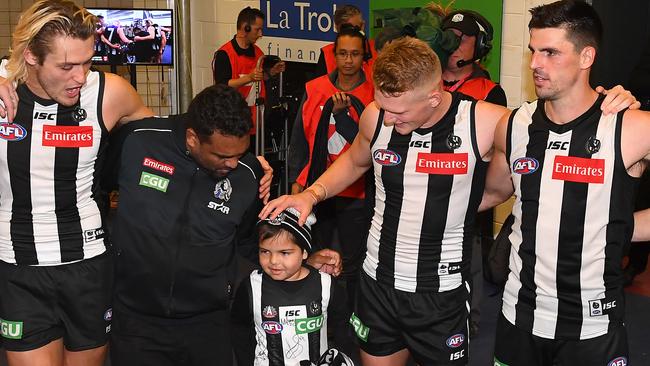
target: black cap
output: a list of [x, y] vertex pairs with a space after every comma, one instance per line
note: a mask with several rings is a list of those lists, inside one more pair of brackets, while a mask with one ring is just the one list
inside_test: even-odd
[[293, 208], [289, 207], [283, 211], [274, 219], [270, 219], [270, 217], [258, 221], [257, 225], [267, 224], [276, 226], [280, 226], [293, 234], [297, 241], [297, 244], [303, 249], [310, 253], [312, 252], [312, 242], [311, 229], [312, 225], [316, 223], [316, 216], [311, 212], [302, 226], [298, 225], [298, 220], [300, 216], [300, 212]]
[[474, 15], [474, 12], [460, 10], [451, 13], [443, 20], [442, 25], [443, 30], [451, 29], [455, 29], [459, 30], [462, 34], [472, 36], [477, 36], [480, 31], [488, 32], [483, 25], [481, 25]]

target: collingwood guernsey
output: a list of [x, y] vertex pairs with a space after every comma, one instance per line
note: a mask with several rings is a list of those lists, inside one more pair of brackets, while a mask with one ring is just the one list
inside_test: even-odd
[[98, 168], [104, 148], [107, 132], [101, 116], [101, 103], [104, 87], [104, 75], [99, 72], [89, 72], [86, 84], [80, 89], [80, 100], [76, 105], [68, 107], [60, 105], [52, 100], [45, 100], [35, 95], [22, 83], [17, 89], [20, 100], [15, 121], [11, 124], [0, 118], [0, 261], [24, 265], [56, 265], [89, 259], [106, 251], [104, 226], [96, 201]]
[[340, 332], [346, 332], [348, 315], [343, 287], [335, 285], [330, 275], [320, 272], [308, 266], [309, 274], [303, 279], [295, 281], [275, 281], [261, 270], [253, 271], [247, 280], [242, 281], [232, 308], [233, 346], [239, 364], [243, 366], [297, 366], [304, 360], [316, 362], [328, 348], [328, 325], [332, 327], [334, 338], [341, 342]]
[[430, 128], [418, 129], [407, 135], [399, 135], [392, 126], [385, 126], [381, 111], [371, 146], [372, 159], [376, 184], [375, 213], [372, 219], [367, 245], [367, 255], [363, 265], [364, 271], [371, 277], [379, 282], [407, 292], [448, 291], [459, 287], [469, 272], [471, 231], [478, 206], [482, 197], [487, 163], [482, 160], [477, 145], [474, 112], [476, 102], [465, 98], [462, 94], [452, 93], [453, 99], [449, 110], [442, 119]]
[[506, 148], [506, 157], [510, 167], [516, 200], [513, 209], [515, 220], [509, 239], [512, 245], [510, 257], [510, 273], [503, 296], [503, 314], [507, 320], [526, 331], [543, 338], [576, 340], [593, 338], [607, 333], [609, 328], [619, 326], [623, 320], [624, 306], [621, 265], [623, 247], [631, 239], [633, 225], [634, 193], [638, 180], [628, 175], [621, 156], [621, 122], [623, 114], [603, 116], [600, 109], [602, 95], [588, 111], [575, 120], [563, 125], [554, 124], [545, 114], [543, 100], [525, 104], [513, 113], [508, 124]]

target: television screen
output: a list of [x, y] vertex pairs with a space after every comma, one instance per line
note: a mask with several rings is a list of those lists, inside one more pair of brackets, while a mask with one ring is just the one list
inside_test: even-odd
[[97, 30], [95, 42], [95, 54], [92, 61], [96, 64], [113, 65], [133, 64], [162, 65], [173, 65], [173, 13], [171, 9], [128, 9], [106, 8], [88, 8], [88, 11], [98, 17]]

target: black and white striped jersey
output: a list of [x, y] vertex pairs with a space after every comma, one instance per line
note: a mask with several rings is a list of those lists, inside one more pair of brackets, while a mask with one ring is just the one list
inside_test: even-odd
[[76, 106], [67, 107], [35, 95], [22, 83], [17, 89], [20, 101], [14, 124], [10, 124], [0, 119], [0, 260], [9, 263], [29, 265], [57, 265], [91, 258], [106, 251], [104, 227], [96, 199], [98, 169], [106, 144], [107, 131], [102, 119], [101, 108], [104, 86], [104, 75], [100, 72], [89, 72], [86, 85], [81, 88], [80, 99]]
[[624, 304], [622, 288], [621, 265], [623, 248], [631, 239], [633, 224], [634, 193], [638, 180], [628, 175], [621, 156], [621, 123], [623, 114], [603, 116], [599, 108], [604, 97], [600, 97], [588, 111], [573, 121], [563, 125], [558, 125], [549, 120], [545, 113], [543, 100], [527, 103], [513, 113], [507, 129], [506, 158], [509, 164], [516, 197], [513, 212], [515, 219], [511, 235], [510, 273], [503, 296], [503, 314], [513, 324], [537, 336], [550, 339], [589, 339], [607, 333], [609, 328], [620, 325], [623, 320]]
[[441, 292], [454, 289], [461, 285], [469, 270], [471, 238], [476, 211], [482, 197], [487, 163], [482, 160], [477, 144], [474, 113], [476, 102], [454, 92], [450, 109], [440, 121], [430, 128], [418, 129], [407, 135], [401, 135], [383, 123], [383, 113], [381, 111], [371, 146], [371, 151], [376, 185], [375, 206], [367, 244], [367, 254], [363, 266], [366, 273], [379, 282], [406, 292], [437, 291]]
[[328, 321], [331, 317], [340, 324], [346, 325], [345, 299], [341, 288], [333, 285], [331, 276], [309, 267], [309, 275], [303, 279], [296, 281], [275, 281], [260, 270], [253, 271], [247, 280], [241, 283], [232, 311], [234, 336], [233, 345], [239, 364], [260, 366], [299, 365], [301, 360], [316, 362], [328, 348]]

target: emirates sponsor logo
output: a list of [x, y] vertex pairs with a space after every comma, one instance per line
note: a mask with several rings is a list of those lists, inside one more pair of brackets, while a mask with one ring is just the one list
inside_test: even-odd
[[88, 147], [93, 146], [93, 131], [92, 126], [67, 126], [43, 125], [42, 144], [44, 146], [69, 148]]
[[160, 162], [154, 159], [147, 157], [145, 157], [143, 161], [143, 166], [147, 167], [172, 175], [174, 174], [175, 168], [174, 166]]
[[452, 175], [467, 174], [468, 168], [468, 153], [418, 153], [416, 168], [416, 172], [429, 174], [446, 175]]
[[603, 184], [604, 182], [605, 163], [604, 159], [594, 159], [565, 156], [556, 156], [553, 163], [553, 168], [552, 179], [583, 183]]

